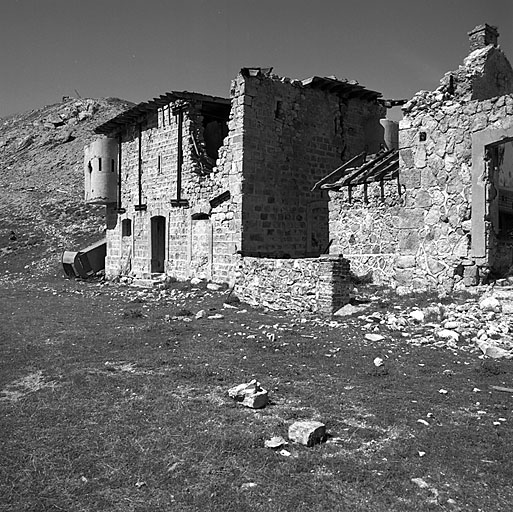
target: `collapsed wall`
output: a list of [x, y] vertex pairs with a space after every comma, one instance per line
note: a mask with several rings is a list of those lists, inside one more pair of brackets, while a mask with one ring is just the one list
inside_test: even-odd
[[[484, 25], [471, 32], [471, 53], [457, 72], [445, 76], [439, 88], [433, 92], [421, 91], [403, 107], [404, 118], [400, 123], [400, 181], [404, 191], [404, 209], [411, 221], [410, 228], [403, 234], [412, 241], [406, 254], [410, 256], [409, 265], [397, 271], [396, 280], [398, 284], [419, 288], [433, 287], [451, 290], [456, 283], [468, 286], [484, 280], [493, 268], [499, 229], [498, 222], [492, 222], [491, 215], [499, 200], [494, 182], [500, 168], [494, 170], [484, 163], [486, 156], [485, 146], [505, 140], [513, 112], [513, 69], [490, 35], [492, 27]], [[503, 134], [484, 142], [481, 134], [497, 130]], [[479, 40], [486, 46], [479, 46]]]
[[[181, 93], [184, 98], [171, 96], [165, 105], [139, 116], [136, 123], [131, 117], [117, 134], [120, 150], [119, 204], [108, 206], [107, 252], [106, 273], [109, 277], [128, 275], [141, 279], [148, 279], [154, 273], [164, 273], [182, 280], [195, 276], [223, 282], [233, 278], [235, 252], [240, 245], [241, 221], [240, 169], [235, 155], [240, 154], [240, 140], [241, 124], [227, 100], [200, 95]], [[233, 108], [237, 110], [237, 96]]]
[[458, 69], [445, 75], [436, 91], [421, 91], [403, 106], [404, 117], [400, 124], [398, 182], [370, 183], [356, 187], [341, 187], [335, 192], [330, 192], [330, 235], [333, 239], [332, 252], [344, 254], [351, 262], [351, 268], [357, 275], [370, 277], [375, 282], [403, 288], [419, 290], [430, 288], [452, 290], [455, 285], [469, 286], [485, 280], [490, 273], [503, 273], [513, 266], [513, 230], [513, 135], [513, 69], [497, 44], [498, 30], [488, 25], [481, 25], [469, 33], [472, 52]]

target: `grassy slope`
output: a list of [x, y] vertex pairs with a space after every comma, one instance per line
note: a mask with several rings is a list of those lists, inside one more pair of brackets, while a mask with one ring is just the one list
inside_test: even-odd
[[[80, 248], [83, 244], [100, 238], [104, 220], [103, 208], [86, 206], [83, 201], [83, 146], [94, 138], [93, 128], [129, 107], [129, 102], [113, 98], [97, 100], [87, 99], [69, 99], [57, 104], [0, 119], [0, 270], [19, 271], [36, 274], [50, 272], [57, 275], [61, 270], [52, 263], [62, 251]], [[17, 240], [13, 241], [8, 238], [11, 230], [16, 233]]]

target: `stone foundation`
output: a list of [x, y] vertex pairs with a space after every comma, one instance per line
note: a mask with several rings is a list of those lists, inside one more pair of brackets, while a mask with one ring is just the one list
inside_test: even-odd
[[254, 305], [264, 306], [274, 310], [284, 310], [298, 312], [308, 312], [326, 314], [331, 314], [349, 301], [350, 284], [349, 279], [349, 261], [341, 256], [322, 256], [318, 258], [282, 259], [242, 257], [235, 287], [235, 293], [240, 299]]

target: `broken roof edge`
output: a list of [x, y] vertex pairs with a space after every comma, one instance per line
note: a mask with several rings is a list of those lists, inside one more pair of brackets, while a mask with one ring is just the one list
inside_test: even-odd
[[147, 101], [139, 103], [98, 126], [94, 129], [94, 133], [106, 135], [115, 131], [119, 131], [122, 127], [133, 123], [136, 118], [158, 110], [174, 101], [180, 100], [191, 101], [199, 101], [203, 103], [207, 103], [227, 106], [231, 106], [231, 100], [226, 98], [185, 91], [171, 91]]
[[334, 77], [327, 77], [313, 76], [301, 81], [303, 86], [322, 90], [334, 93], [341, 97], [350, 96], [360, 97], [364, 99], [375, 100], [382, 97], [382, 93], [369, 89], [364, 86], [359, 84], [357, 80], [338, 79]]
[[367, 88], [355, 80], [339, 79], [334, 76], [324, 77], [314, 76], [301, 80], [281, 76], [273, 73], [273, 67], [242, 67], [239, 74], [245, 77], [253, 77], [266, 78], [292, 84], [293, 85], [307, 88], [323, 90], [337, 95], [341, 97], [359, 97], [370, 101], [374, 101], [382, 97], [382, 93]]

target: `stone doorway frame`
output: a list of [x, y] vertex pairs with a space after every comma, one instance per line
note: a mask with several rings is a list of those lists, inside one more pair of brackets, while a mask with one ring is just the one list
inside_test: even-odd
[[151, 252], [150, 257], [150, 273], [165, 273], [166, 247], [166, 217], [159, 215], [155, 215], [150, 218], [150, 248]]
[[490, 235], [487, 231], [487, 227], [486, 223], [490, 218], [489, 204], [487, 200], [487, 187], [489, 184], [486, 174], [486, 151], [491, 148], [513, 141], [513, 120], [505, 126], [501, 128], [489, 128], [476, 132], [472, 134], [472, 174], [471, 207], [471, 256], [475, 259], [477, 266], [487, 267], [491, 267], [489, 241]]

